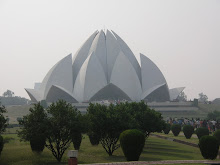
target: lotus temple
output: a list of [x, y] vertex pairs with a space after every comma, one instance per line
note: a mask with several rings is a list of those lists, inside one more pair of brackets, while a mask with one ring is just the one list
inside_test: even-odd
[[140, 54], [140, 63], [139, 63], [129, 47], [115, 32], [108, 30], [105, 32], [102, 30], [93, 33], [78, 50], [72, 58], [71, 54], [65, 57], [55, 64], [48, 72], [42, 82], [37, 84], [34, 89], [25, 89], [33, 102], [38, 102], [44, 100], [47, 102], [54, 102], [60, 99], [65, 100], [70, 103], [77, 103], [107, 100], [115, 100], [138, 101], [144, 100], [147, 102], [168, 102], [176, 99], [180, 93], [184, 88], [179, 88], [169, 89], [168, 85], [164, 76], [156, 64], [143, 54]]

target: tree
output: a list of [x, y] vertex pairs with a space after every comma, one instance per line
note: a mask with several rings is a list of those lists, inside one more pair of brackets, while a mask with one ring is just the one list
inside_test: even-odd
[[215, 110], [215, 111], [208, 113], [207, 118], [209, 120], [215, 120], [216, 121], [220, 119], [220, 111]]
[[207, 95], [203, 94], [204, 93], [199, 93], [199, 102], [205, 103], [208, 102], [208, 98]]
[[117, 109], [115, 105], [111, 104], [109, 106], [98, 104], [94, 104], [90, 103], [89, 108], [88, 106], [87, 112], [90, 124], [89, 127], [89, 132], [93, 132], [97, 137], [100, 137], [100, 142], [103, 147], [110, 157], [116, 149], [117, 150], [120, 146], [118, 143], [117, 145], [117, 143], [119, 139], [120, 133], [129, 128], [129, 124], [130, 118], [126, 112], [126, 109]]
[[3, 93], [3, 97], [13, 97], [14, 96], [14, 92], [10, 91], [12, 90], [7, 90], [7, 91]]
[[183, 102], [187, 101], [187, 97], [185, 93], [183, 91], [178, 95], [177, 100], [179, 101], [183, 101]]
[[[70, 104], [69, 104], [64, 101], [60, 100], [57, 102], [52, 104], [45, 110], [39, 103], [35, 105], [33, 109], [30, 107], [30, 115], [24, 116], [20, 123], [23, 127], [21, 131], [19, 131], [19, 135], [22, 140], [30, 141], [34, 139], [34, 144], [36, 144], [36, 140], [38, 140], [39, 135], [46, 140], [45, 146], [50, 150], [55, 158], [60, 162], [64, 153], [71, 143], [75, 133], [80, 133], [85, 132], [85, 123], [84, 125], [85, 120], [77, 109]], [[36, 136], [38, 138], [32, 138]], [[39, 143], [41, 142], [43, 141], [39, 141]]]
[[147, 137], [153, 132], [161, 132], [164, 128], [165, 127], [165, 123], [161, 114], [162, 113], [157, 112], [153, 109], [150, 108], [142, 101], [138, 103], [136, 102], [128, 103], [128, 102], [120, 104], [119, 106], [125, 107], [127, 113], [128, 111], [129, 115], [129, 116], [133, 116], [133, 120], [130, 120], [132, 127], [129, 129], [138, 129], [142, 131], [146, 136]]
[[66, 150], [70, 145], [71, 144], [74, 133], [80, 133], [84, 130], [82, 121], [84, 121], [85, 120], [81, 120], [82, 116], [80, 112], [74, 107], [70, 104], [62, 100], [57, 101], [59, 102], [53, 103], [47, 108], [48, 118], [48, 124], [47, 137], [46, 146], [52, 153], [55, 158], [60, 162], [64, 153]]
[[3, 105], [2, 106], [0, 102], [0, 134], [5, 131], [5, 129], [7, 126], [7, 120], [4, 116], [3, 113], [6, 113], [6, 110], [4, 106]]

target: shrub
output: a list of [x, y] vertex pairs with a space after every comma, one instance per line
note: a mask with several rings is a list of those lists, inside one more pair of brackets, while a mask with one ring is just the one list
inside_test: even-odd
[[206, 159], [212, 159], [210, 160], [216, 159], [216, 158], [218, 154], [219, 146], [217, 138], [213, 136], [211, 136], [205, 135], [201, 137], [199, 141], [199, 146], [202, 156]]
[[100, 140], [100, 136], [94, 133], [88, 133], [89, 139], [91, 144], [94, 145], [98, 145]]
[[30, 143], [32, 151], [34, 152], [41, 153], [44, 149], [45, 145], [45, 141], [46, 141], [45, 137], [41, 135], [37, 135], [39, 136], [35, 136], [30, 139]]
[[121, 133], [120, 136], [120, 144], [122, 148], [124, 154], [128, 162], [129, 161], [138, 161], [140, 155], [143, 150], [143, 148], [145, 144], [145, 136], [141, 131], [133, 129], [134, 130], [127, 130]]
[[74, 148], [75, 150], [79, 150], [80, 148], [81, 143], [82, 139], [82, 134], [79, 132], [77, 132], [73, 134], [72, 143], [73, 141]]
[[203, 136], [205, 135], [209, 135], [209, 131], [208, 128], [202, 127], [201, 128], [197, 128], [195, 134], [196, 132], [196, 134], [199, 139]]
[[213, 136], [215, 136], [217, 138], [219, 146], [220, 144], [220, 130], [219, 130], [215, 131], [215, 132]]
[[174, 136], [178, 136], [181, 130], [181, 125], [177, 124], [173, 124], [171, 127], [172, 132]]
[[165, 129], [164, 127], [163, 131], [165, 134], [169, 134], [169, 133], [171, 129], [171, 125], [168, 123], [165, 124]]
[[190, 125], [185, 125], [183, 128], [183, 132], [186, 138], [186, 139], [190, 139], [192, 135], [194, 132], [194, 127]]
[[3, 150], [4, 144], [3, 138], [0, 134], [0, 156], [2, 151]]

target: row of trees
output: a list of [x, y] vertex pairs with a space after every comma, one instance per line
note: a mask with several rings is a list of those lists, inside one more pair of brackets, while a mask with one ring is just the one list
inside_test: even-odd
[[87, 110], [87, 114], [83, 115], [74, 107], [64, 101], [61, 101], [51, 104], [45, 111], [40, 104], [36, 104], [33, 108], [30, 109], [30, 114], [24, 117], [19, 123], [23, 126], [18, 136], [23, 140], [28, 141], [32, 144], [41, 144], [49, 149], [59, 162], [60, 161], [65, 151], [73, 141], [74, 146], [79, 146], [82, 139], [82, 133], [86, 133], [101, 144], [106, 152], [110, 155], [112, 155], [114, 151], [120, 147], [118, 141], [121, 132], [128, 129], [137, 129], [143, 132], [147, 138], [151, 132], [157, 132], [162, 130], [165, 124], [160, 113], [150, 109], [144, 102], [134, 103], [123, 103], [116, 105], [111, 104], [108, 106], [97, 104], [90, 104]]

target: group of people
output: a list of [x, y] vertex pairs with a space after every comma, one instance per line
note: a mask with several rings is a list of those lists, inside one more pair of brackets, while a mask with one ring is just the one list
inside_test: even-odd
[[220, 129], [220, 121], [212, 120], [202, 120], [199, 118], [193, 119], [195, 118], [190, 119], [186, 118], [182, 118], [180, 119], [167, 117], [166, 122], [172, 125], [173, 124], [179, 124], [183, 127], [185, 125], [190, 125], [194, 127], [194, 129], [201, 128], [199, 127], [204, 127], [208, 128], [210, 132], [214, 132], [219, 129]]

